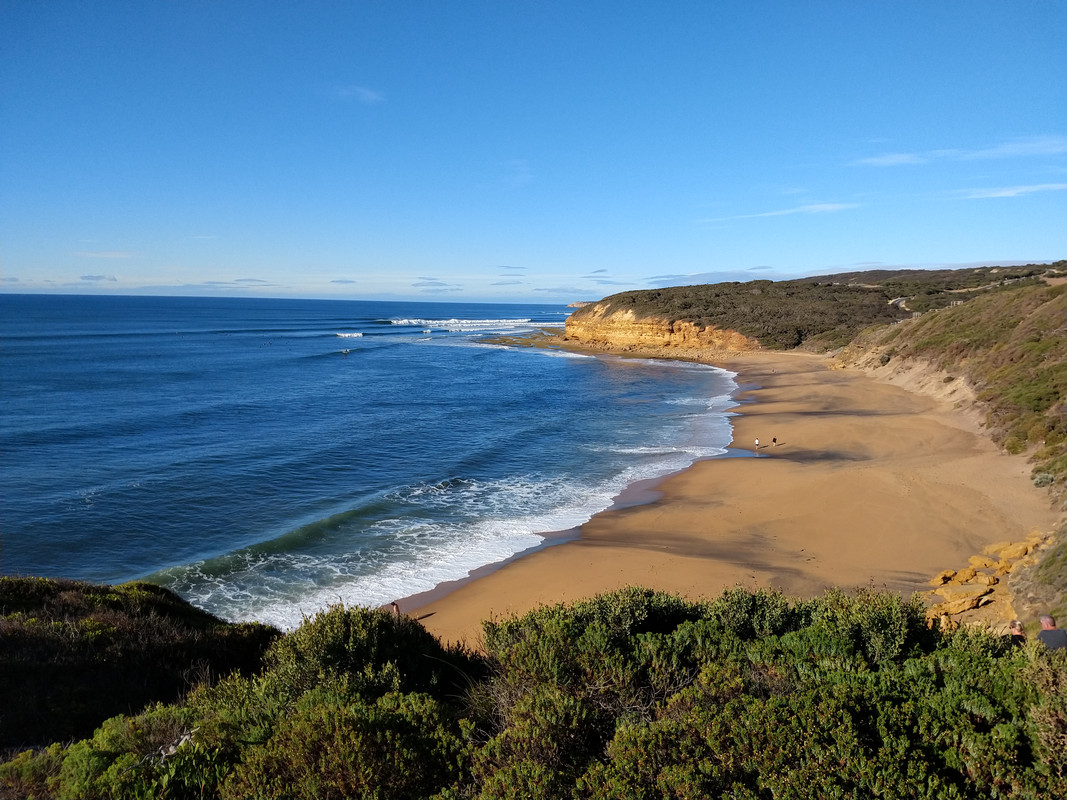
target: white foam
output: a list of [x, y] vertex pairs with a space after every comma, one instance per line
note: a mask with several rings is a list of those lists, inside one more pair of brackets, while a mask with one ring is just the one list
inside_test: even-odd
[[340, 332], [335, 334], [337, 337], [344, 338], [359, 338], [363, 337], [363, 333], [359, 332]]
[[[370, 532], [378, 543], [389, 540], [397, 546], [389, 552], [378, 550], [363, 554], [316, 556], [275, 555], [270, 557], [286, 576], [274, 586], [263, 582], [263, 576], [277, 571], [268, 564], [255, 565], [246, 576], [257, 584], [250, 592], [234, 594], [232, 585], [218, 588], [223, 607], [211, 609], [227, 618], [260, 621], [290, 630], [305, 618], [333, 603], [377, 607], [397, 599], [430, 590], [443, 583], [467, 578], [474, 569], [503, 561], [543, 542], [545, 534], [573, 529], [612, 505], [616, 497], [632, 483], [682, 470], [698, 459], [725, 453], [725, 447], [697, 446], [671, 450], [651, 447], [619, 448], [626, 455], [646, 456], [596, 487], [563, 480], [454, 481], [413, 487], [397, 500], [400, 505], [426, 505], [432, 519], [446, 508], [476, 508], [477, 520], [450, 524], [416, 521], [410, 517], [381, 521]], [[528, 516], [513, 516], [516, 508], [532, 509]], [[406, 556], [392, 561], [400, 551]]]
[[421, 328], [425, 333], [431, 330], [441, 330], [452, 333], [482, 333], [527, 330], [546, 327], [563, 327], [563, 322], [536, 322], [531, 318], [511, 319], [493, 319], [485, 320], [452, 318], [452, 319], [403, 318], [388, 320], [393, 325]]
[[[493, 481], [455, 481], [412, 487], [393, 498], [399, 508], [424, 506], [433, 518], [440, 518], [434, 512], [476, 509], [471, 520], [449, 523], [435, 522], [406, 515], [373, 523], [362, 535], [377, 543], [378, 547], [317, 555], [293, 553], [244, 554], [245, 563], [221, 576], [207, 575], [196, 564], [177, 588], [195, 603], [227, 619], [265, 622], [288, 630], [300, 624], [302, 619], [333, 603], [377, 607], [399, 598], [429, 590], [442, 583], [466, 578], [474, 569], [502, 561], [543, 542], [544, 534], [574, 528], [608, 507], [627, 484], [643, 476], [628, 472], [591, 489], [560, 478], [552, 480], [516, 479]], [[515, 516], [516, 508], [532, 509], [529, 515]]]
[[479, 481], [463, 477], [400, 488], [377, 500], [396, 507], [388, 517], [362, 521], [318, 553], [235, 553], [242, 560], [218, 576], [205, 574], [198, 565], [183, 569], [179, 590], [197, 604], [227, 619], [261, 621], [286, 629], [296, 628], [305, 618], [334, 603], [375, 607], [467, 577], [473, 570], [505, 560], [543, 542], [545, 534], [573, 529], [609, 507], [630, 484], [682, 470], [699, 459], [724, 454], [732, 432], [723, 410], [735, 405], [729, 395], [681, 398], [677, 402], [693, 406], [697, 413], [683, 415], [680, 427], [664, 432], [670, 441], [591, 448], [620, 454], [615, 473], [595, 483], [566, 477], [522, 476]]

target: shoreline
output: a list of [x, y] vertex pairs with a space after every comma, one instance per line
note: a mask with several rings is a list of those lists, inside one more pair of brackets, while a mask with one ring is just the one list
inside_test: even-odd
[[931, 590], [930, 579], [945, 569], [956, 569], [993, 542], [1025, 539], [1035, 531], [1050, 532], [1058, 518], [1044, 494], [1031, 485], [1024, 460], [1004, 455], [948, 402], [880, 381], [857, 369], [836, 368], [827, 356], [763, 351], [745, 354], [693, 354], [693, 358], [737, 373], [731, 453], [752, 455], [704, 458], [683, 471], [653, 480], [642, 503], [614, 503], [561, 542], [547, 543], [433, 590], [397, 602], [442, 640], [479, 647], [482, 621], [523, 613], [539, 606], [574, 601], [627, 586], [642, 586], [707, 600], [732, 587], [775, 589], [800, 598], [818, 595], [830, 587], [870, 587], [908, 594]]

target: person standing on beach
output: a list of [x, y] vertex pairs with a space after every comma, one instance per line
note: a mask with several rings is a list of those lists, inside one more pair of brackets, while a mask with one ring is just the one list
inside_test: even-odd
[[1067, 649], [1067, 631], [1057, 628], [1055, 619], [1050, 615], [1040, 615], [1041, 630], [1037, 633], [1037, 638], [1045, 644], [1050, 650]]
[[759, 440], [757, 437], [755, 440], [755, 449], [759, 450]]

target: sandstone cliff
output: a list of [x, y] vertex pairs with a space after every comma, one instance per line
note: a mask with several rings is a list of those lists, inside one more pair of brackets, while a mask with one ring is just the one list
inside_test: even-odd
[[632, 309], [612, 309], [608, 303], [595, 303], [584, 307], [570, 316], [565, 322], [565, 334], [567, 340], [599, 349], [618, 351], [642, 351], [669, 348], [698, 351], [722, 351], [741, 352], [760, 349], [759, 342], [735, 331], [709, 326], [701, 326], [688, 321], [671, 321], [656, 317], [638, 317]]

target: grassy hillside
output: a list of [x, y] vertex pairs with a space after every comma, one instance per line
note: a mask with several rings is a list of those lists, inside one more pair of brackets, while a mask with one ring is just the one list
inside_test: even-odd
[[712, 603], [690, 603], [673, 596], [630, 588], [573, 606], [552, 607], [485, 625], [486, 653], [477, 655], [443, 649], [417, 622], [376, 610], [331, 608], [275, 642], [255, 678], [236, 676], [196, 689], [181, 702], [107, 720], [91, 738], [19, 754], [0, 766], [0, 794], [8, 798], [102, 799], [107, 798], [435, 798], [442, 800], [509, 798], [737, 798], [1005, 797], [1034, 799], [1067, 796], [1067, 656], [1034, 643], [1021, 649], [982, 632], [929, 629], [920, 603], [883, 594], [830, 592], [812, 601], [792, 602], [777, 594], [730, 590]]
[[920, 358], [953, 375], [964, 377], [974, 388], [986, 411], [987, 427], [993, 438], [1011, 453], [1033, 452], [1036, 483], [1062, 486], [1067, 475], [1065, 396], [1067, 389], [1067, 293], [1063, 284], [1057, 286], [1035, 285], [1016, 286], [976, 297], [968, 302], [895, 325], [870, 329], [856, 340], [858, 347], [881, 350], [884, 362]]

